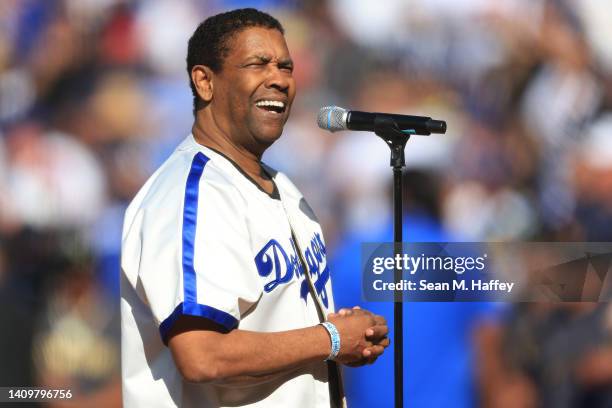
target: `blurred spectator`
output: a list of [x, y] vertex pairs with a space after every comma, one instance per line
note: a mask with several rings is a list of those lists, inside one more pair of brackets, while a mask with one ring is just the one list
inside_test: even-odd
[[62, 133], [45, 131], [35, 123], [25, 123], [9, 131], [6, 139], [8, 163], [8, 170], [6, 176], [8, 198], [7, 211], [24, 225], [40, 228], [56, 228], [77, 227], [89, 225], [95, 220], [104, 204], [105, 194], [105, 180], [97, 158], [73, 137]]
[[575, 155], [574, 174], [574, 186], [577, 198], [575, 217], [576, 221], [580, 227], [585, 241], [604, 242], [612, 241], [612, 113], [605, 113], [590, 127], [586, 139]]
[[[482, 319], [495, 319], [499, 308], [486, 303], [407, 302], [404, 307], [404, 397], [406, 406], [421, 407], [441, 406], [472, 407], [477, 401], [474, 389], [473, 349], [470, 342], [472, 331]], [[393, 303], [364, 302], [361, 297], [362, 288], [360, 263], [362, 242], [391, 242], [393, 237], [393, 228], [390, 220], [377, 230], [359, 231], [349, 231], [340, 239], [342, 243], [334, 256], [330, 267], [335, 280], [334, 293], [335, 302], [341, 307], [357, 304], [385, 317], [389, 322], [393, 321]], [[410, 170], [405, 176], [404, 193], [405, 208], [403, 237], [405, 242], [450, 242], [455, 240], [440, 224], [440, 210], [439, 206], [440, 184], [436, 174]], [[382, 356], [374, 365], [361, 368], [345, 370], [347, 399], [352, 407], [393, 406], [394, 388], [389, 376], [393, 371], [393, 357], [390, 353]], [[389, 336], [393, 338], [393, 328]]]
[[610, 325], [610, 308], [607, 304], [571, 303], [557, 305], [549, 304], [530, 304], [526, 303], [516, 308], [504, 327], [490, 326], [481, 328], [476, 337], [479, 354], [479, 375], [482, 394], [482, 406], [487, 407], [609, 407], [612, 402], [612, 331]]
[[[47, 282], [46, 288], [47, 294], [43, 312], [39, 317], [33, 344], [32, 352], [37, 385], [53, 389], [70, 389], [73, 395], [69, 406], [91, 406], [104, 407], [120, 405], [120, 385], [118, 381], [119, 361], [119, 325], [116, 302], [108, 304], [93, 278], [91, 257], [87, 248], [80, 247], [77, 235], [70, 234], [66, 236], [58, 235], [55, 251], [63, 253], [63, 262], [54, 279]], [[62, 406], [66, 403], [59, 401], [50, 404], [50, 406]]]
[[[41, 306], [33, 296], [28, 285], [34, 286], [37, 277], [20, 270], [18, 263], [8, 257], [9, 251], [20, 248], [24, 250], [28, 249], [23, 241], [19, 242], [15, 240], [12, 249], [7, 243], [6, 238], [0, 238], [0, 326], [5, 332], [10, 329], [10, 335], [4, 335], [0, 337], [0, 360], [2, 364], [0, 371], [0, 383], [4, 386], [19, 386], [25, 384], [34, 384], [35, 380], [31, 353], [34, 330], [34, 320]], [[16, 273], [24, 273], [24, 282], [14, 282], [19, 278]], [[35, 253], [31, 253], [32, 258], [32, 262], [35, 258]], [[21, 289], [18, 291], [14, 290], [15, 286]]]

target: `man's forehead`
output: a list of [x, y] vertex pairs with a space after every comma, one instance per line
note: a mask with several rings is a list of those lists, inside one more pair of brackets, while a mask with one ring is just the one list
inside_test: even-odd
[[264, 56], [274, 58], [289, 58], [289, 51], [284, 37], [282, 33], [275, 29], [270, 29], [262, 27], [249, 27], [237, 33], [229, 40], [228, 45], [229, 50], [228, 57], [232, 56], [242, 58], [253, 56]]

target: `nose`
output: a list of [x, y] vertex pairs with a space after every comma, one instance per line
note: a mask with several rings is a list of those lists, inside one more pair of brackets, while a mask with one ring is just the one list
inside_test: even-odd
[[286, 93], [293, 81], [293, 77], [291, 72], [280, 68], [277, 64], [269, 64], [269, 71], [266, 79], [265, 86], [268, 88], [273, 88], [278, 90], [284, 93]]

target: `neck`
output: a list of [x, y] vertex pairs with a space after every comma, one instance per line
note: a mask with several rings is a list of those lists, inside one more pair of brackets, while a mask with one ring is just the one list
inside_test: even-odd
[[227, 133], [222, 131], [216, 123], [212, 115], [207, 115], [206, 108], [198, 113], [192, 128], [192, 133], [197, 143], [214, 149], [223, 153], [232, 160], [244, 171], [253, 176], [259, 176], [262, 174], [261, 159], [263, 152], [259, 153], [255, 153], [233, 140]]

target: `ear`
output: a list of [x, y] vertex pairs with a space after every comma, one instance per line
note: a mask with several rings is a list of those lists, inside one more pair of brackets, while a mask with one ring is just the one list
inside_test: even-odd
[[212, 81], [213, 74], [212, 70], [208, 67], [203, 65], [195, 65], [191, 71], [191, 79], [195, 86], [197, 92], [200, 98], [206, 103], [210, 102], [213, 97], [213, 79]]

